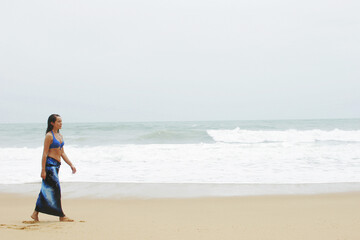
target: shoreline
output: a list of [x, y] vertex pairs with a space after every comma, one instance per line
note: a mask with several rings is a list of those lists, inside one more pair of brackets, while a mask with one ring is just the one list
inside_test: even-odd
[[[230, 184], [216, 183], [218, 184], [208, 183], [102, 183], [80, 182], [61, 182], [62, 199], [87, 198], [114, 199], [131, 198], [191, 198], [214, 197], [235, 197], [258, 196], [281, 195], [313, 195], [326, 194], [349, 193], [360, 193], [360, 183], [339, 183], [283, 184]], [[36, 183], [18, 184], [0, 184], [0, 194], [20, 194], [26, 196], [37, 196], [41, 187], [41, 182]]]
[[62, 204], [66, 215], [74, 219], [74, 223], [65, 223], [59, 222], [57, 217], [40, 214], [40, 222], [31, 222], [30, 215], [34, 208], [36, 196], [31, 197], [22, 195], [0, 193], [0, 236], [4, 239], [36, 240], [55, 239], [127, 239], [140, 240], [144, 239], [165, 240], [195, 240], [199, 239], [214, 240], [223, 239], [230, 240], [242, 239], [253, 240], [257, 239], [270, 240], [316, 240], [320, 239], [333, 240], [343, 239], [354, 240], [360, 239], [360, 193], [345, 193], [313, 195], [261, 196], [223, 197], [152, 199], [125, 198], [119, 199], [99, 199], [89, 198], [63, 199]]

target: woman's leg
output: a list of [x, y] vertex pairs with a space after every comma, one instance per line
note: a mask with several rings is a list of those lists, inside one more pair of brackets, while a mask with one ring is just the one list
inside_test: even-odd
[[40, 213], [34, 210], [33, 215], [32, 213], [31, 218], [35, 221], [39, 221], [38, 214]]
[[46, 166], [46, 179], [42, 181], [42, 184], [38, 199], [37, 200], [35, 210], [32, 216], [33, 216], [34, 221], [37, 217], [37, 213], [39, 212], [47, 214], [54, 215], [60, 217], [66, 217], [62, 210], [61, 203], [61, 192], [60, 185], [58, 177], [59, 166]]

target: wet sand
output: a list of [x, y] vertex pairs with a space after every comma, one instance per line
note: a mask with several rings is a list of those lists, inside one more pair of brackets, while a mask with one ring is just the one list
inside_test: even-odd
[[332, 240], [339, 239], [356, 240], [360, 239], [360, 193], [346, 193], [315, 195], [289, 195], [267, 196], [221, 197], [187, 198], [159, 198], [155, 199], [133, 198], [105, 199], [88, 198], [62, 199], [64, 212], [76, 221], [72, 223], [65, 223], [59, 222], [57, 217], [39, 214], [40, 222], [36, 223], [31, 222], [30, 216], [33, 210], [37, 196], [20, 195], [0, 193], [0, 239], [118, 239], [147, 239], [162, 240], [177, 239], [181, 240], [202, 239], [235, 239], [286, 240], [321, 239]]

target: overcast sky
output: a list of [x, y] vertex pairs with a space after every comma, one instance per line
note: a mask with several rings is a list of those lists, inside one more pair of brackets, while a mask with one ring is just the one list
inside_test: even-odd
[[57, 0], [1, 0], [0, 8], [0, 122], [45, 122], [51, 113], [59, 113], [65, 122], [134, 121], [224, 120], [338, 118], [360, 118], [360, 1], [307, 0], [303, 1], [287, 0], [232, 0]]

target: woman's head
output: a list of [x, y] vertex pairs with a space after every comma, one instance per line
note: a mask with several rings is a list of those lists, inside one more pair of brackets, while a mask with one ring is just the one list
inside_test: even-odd
[[57, 131], [61, 128], [62, 124], [62, 120], [60, 116], [61, 115], [55, 114], [51, 114], [48, 119], [48, 123], [46, 133], [47, 133], [53, 130], [55, 126], [55, 129], [57, 129]]

